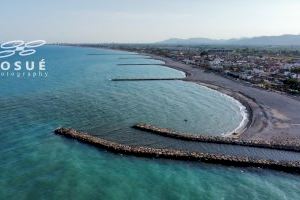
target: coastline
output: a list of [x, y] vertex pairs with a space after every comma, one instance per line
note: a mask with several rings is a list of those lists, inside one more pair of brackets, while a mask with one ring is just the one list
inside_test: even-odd
[[164, 62], [163, 66], [169, 67], [183, 72], [187, 75], [184, 81], [190, 81], [220, 92], [233, 98], [242, 104], [246, 108], [248, 116], [248, 121], [239, 132], [230, 135], [244, 139], [257, 139], [271, 141], [295, 141], [300, 142], [300, 133], [298, 124], [300, 123], [300, 101], [297, 100], [285, 95], [274, 92], [252, 87], [223, 77], [214, 73], [209, 73], [200, 68], [196, 68], [192, 66], [172, 60], [172, 59], [160, 56], [144, 53], [139, 54], [148, 56], [156, 60], [160, 60]]
[[[242, 115], [242, 119], [238, 126], [234, 130], [224, 133], [220, 133], [220, 136], [226, 137], [237, 138], [241, 137], [244, 131], [246, 131], [251, 125], [253, 121], [253, 110], [256, 107], [250, 106], [256, 103], [242, 94], [238, 94], [230, 90], [211, 84], [200, 81], [191, 80], [189, 79], [193, 74], [184, 67], [189, 65], [174, 61], [168, 58], [150, 54], [146, 53], [140, 53], [132, 51], [127, 51], [120, 49], [118, 50], [121, 51], [135, 53], [138, 55], [143, 55], [147, 57], [147, 59], [159, 60], [165, 63], [159, 65], [167, 67], [183, 72], [185, 74], [185, 78], [180, 78], [177, 80], [187, 81], [192, 82], [197, 84], [201, 87], [219, 92], [221, 95], [225, 95], [228, 99], [229, 98], [237, 104], [240, 109], [241, 115]], [[176, 80], [176, 78], [170, 78], [170, 80]], [[134, 64], [137, 65], [146, 65], [144, 64]], [[133, 79], [136, 80], [141, 80], [139, 79]], [[125, 80], [128, 81], [128, 79]], [[156, 79], [159, 80], [161, 79]], [[165, 80], [167, 79], [162, 79]]]
[[[248, 122], [245, 127], [245, 129], [235, 136], [241, 139], [256, 140], [263, 140], [277, 142], [287, 142], [292, 141], [300, 144], [300, 99], [291, 97], [284, 94], [255, 87], [245, 84], [241, 82], [226, 78], [212, 72], [205, 72], [203, 68], [198, 68], [182, 63], [175, 61], [170, 58], [160, 56], [147, 53], [142, 53], [130, 50], [106, 48], [100, 47], [103, 49], [107, 49], [133, 53], [146, 56], [150, 59], [160, 60], [164, 62], [163, 66], [175, 69], [184, 72], [186, 76], [182, 81], [189, 81], [218, 91], [234, 98], [246, 107], [248, 115]], [[98, 47], [90, 47], [93, 48], [100, 48]]]
[[[258, 105], [254, 106], [256, 103], [252, 99], [247, 97], [240, 93], [239, 94], [231, 90], [212, 84], [202, 81], [196, 81], [189, 78], [193, 76], [193, 73], [190, 71], [186, 68], [191, 66], [172, 60], [172, 59], [147, 53], [141, 53], [133, 51], [126, 50], [120, 49], [116, 49], [119, 51], [135, 53], [138, 55], [143, 55], [147, 57], [147, 59], [159, 60], [165, 63], [159, 65], [167, 67], [183, 72], [185, 74], [185, 78], [180, 78], [180, 80], [185, 81], [189, 81], [197, 84], [208, 89], [217, 91], [226, 96], [236, 102], [240, 108], [243, 118], [238, 126], [233, 130], [229, 132], [225, 133], [219, 133], [223, 136], [228, 137], [237, 138], [241, 137], [244, 132], [252, 125], [253, 121], [253, 110], [258, 108]], [[115, 48], [110, 50], [116, 50]], [[243, 108], [246, 111], [242, 111]]]
[[256, 103], [252, 101], [252, 100], [243, 95], [222, 87], [207, 83], [200, 81], [196, 81], [189, 78], [193, 75], [189, 70], [185, 69], [188, 65], [174, 61], [168, 58], [162, 57], [156, 55], [148, 54], [140, 54], [143, 55], [148, 56], [152, 59], [159, 60], [165, 63], [161, 65], [164, 66], [175, 69], [181, 71], [185, 73], [185, 77], [182, 81], [187, 81], [195, 83], [202, 87], [213, 90], [217, 91], [228, 98], [232, 98], [230, 99], [235, 102], [239, 107], [243, 118], [238, 126], [233, 130], [229, 132], [225, 133], [221, 133], [221, 136], [227, 137], [238, 138], [242, 137], [242, 134], [248, 129], [252, 126], [253, 120], [253, 110], [257, 108], [253, 106], [250, 106]]
[[236, 138], [240, 137], [243, 132], [248, 128], [249, 128], [253, 120], [252, 121], [253, 113], [251, 106], [250, 108], [248, 101], [250, 100], [243, 99], [246, 97], [239, 97], [231, 91], [225, 90], [221, 88], [215, 88], [217, 87], [209, 84], [208, 84], [197, 82], [196, 85], [197, 83], [200, 87], [204, 87], [210, 90], [213, 90], [219, 92], [219, 93], [227, 98], [228, 98], [236, 104], [237, 104], [240, 110], [241, 116], [242, 114], [242, 119], [238, 126], [233, 130], [225, 133], [221, 133], [221, 136], [228, 137], [236, 137]]

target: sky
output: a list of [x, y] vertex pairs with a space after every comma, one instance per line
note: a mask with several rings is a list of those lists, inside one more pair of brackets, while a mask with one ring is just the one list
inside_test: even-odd
[[223, 39], [249, 37], [267, 35], [300, 34], [300, 0], [51, 0], [47, 1], [39, 0], [7, 0], [0, 3], [0, 42], [19, 39], [28, 41], [33, 40], [42, 39], [48, 42], [82, 42], [95, 43], [110, 42], [133, 43], [155, 42], [171, 38], [188, 38], [203, 37], [215, 39]]

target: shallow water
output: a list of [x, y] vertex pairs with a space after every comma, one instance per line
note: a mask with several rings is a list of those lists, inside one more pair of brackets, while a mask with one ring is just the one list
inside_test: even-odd
[[[240, 147], [236, 148], [223, 145], [216, 146], [189, 142], [179, 142], [175, 140], [147, 134], [130, 128], [130, 126], [138, 122], [143, 122], [193, 133], [217, 135], [232, 131], [238, 126], [242, 119], [239, 105], [229, 97], [195, 84], [181, 81], [121, 82], [111, 82], [111, 78], [184, 77], [184, 73], [157, 65], [160, 61], [146, 59], [142, 56], [124, 52], [86, 48], [47, 46], [39, 50], [34, 59], [38, 60], [45, 58], [49, 74], [47, 78], [1, 78], [0, 91], [0, 128], [1, 132], [0, 143], [1, 156], [0, 165], [0, 196], [5, 199], [155, 199], [299, 199], [300, 176], [292, 175], [268, 170], [235, 168], [191, 162], [184, 162], [127, 157], [113, 154], [70, 140], [54, 135], [53, 130], [59, 126], [70, 127], [86, 131], [109, 139], [128, 144], [176, 148], [213, 152], [245, 155], [267, 158], [275, 156], [281, 159], [298, 159], [299, 154], [284, 152], [252, 150]], [[120, 66], [119, 63], [145, 63], [154, 65], [140, 66]]]

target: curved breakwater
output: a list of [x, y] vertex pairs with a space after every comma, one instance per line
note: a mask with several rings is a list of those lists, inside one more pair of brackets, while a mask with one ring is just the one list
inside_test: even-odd
[[296, 143], [286, 141], [282, 141], [281, 143], [271, 141], [253, 140], [246, 140], [230, 137], [213, 136], [205, 135], [195, 135], [187, 133], [182, 133], [169, 129], [165, 128], [161, 128], [148, 124], [143, 123], [139, 123], [135, 125], [134, 124], [133, 128], [144, 131], [148, 132], [167, 137], [184, 140], [191, 141], [196, 141], [208, 143], [226, 144], [235, 145], [265, 148], [283, 150], [300, 152], [300, 145]]
[[86, 133], [77, 131], [73, 129], [65, 128], [59, 128], [54, 131], [56, 134], [75, 139], [82, 142], [90, 144], [94, 146], [102, 148], [115, 153], [121, 153], [123, 154], [144, 157], [161, 158], [165, 158], [177, 160], [196, 161], [226, 165], [238, 166], [249, 167], [258, 167], [271, 169], [284, 171], [292, 173], [300, 173], [300, 161], [278, 161], [272, 160], [256, 159], [248, 157], [242, 157], [218, 154], [207, 153], [197, 152], [193, 152], [171, 149], [166, 149], [143, 147], [138, 147], [120, 144], [118, 143], [102, 139], [98, 137], [93, 136]]

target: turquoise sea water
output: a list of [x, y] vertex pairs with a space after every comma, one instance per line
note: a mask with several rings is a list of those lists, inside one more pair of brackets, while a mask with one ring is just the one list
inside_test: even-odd
[[[48, 46], [39, 49], [38, 53], [30, 59], [38, 61], [44, 57], [46, 62], [48, 78], [29, 78], [1, 77], [0, 92], [0, 148], [1, 152], [0, 167], [0, 199], [300, 199], [300, 176], [260, 169], [227, 167], [193, 162], [184, 162], [156, 159], [145, 159], [113, 154], [81, 143], [54, 135], [53, 130], [59, 126], [76, 128], [112, 140], [127, 144], [188, 149], [210, 152], [237, 154], [271, 158], [275, 156], [281, 159], [300, 159], [298, 154], [268, 150], [251, 150], [241, 147], [235, 148], [224, 145], [218, 146], [178, 141], [147, 134], [130, 128], [134, 123], [143, 122], [197, 134], [201, 133], [215, 135], [232, 131], [239, 125], [243, 117], [240, 110], [240, 105], [232, 99], [219, 93], [192, 83], [180, 81], [122, 82], [112, 82], [111, 78], [184, 77], [184, 73], [158, 65], [162, 62], [131, 53], [117, 51], [86, 48]], [[121, 66], [130, 63], [154, 64], [145, 66]], [[15, 57], [10, 61], [21, 58]]]

